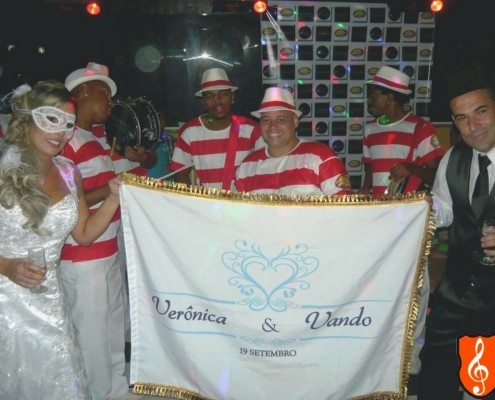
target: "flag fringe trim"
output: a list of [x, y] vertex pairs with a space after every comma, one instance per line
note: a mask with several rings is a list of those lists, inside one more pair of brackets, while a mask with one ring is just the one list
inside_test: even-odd
[[[180, 400], [214, 400], [198, 393], [184, 388], [171, 385], [162, 385], [149, 383], [135, 382], [132, 393], [140, 395], [147, 395], [161, 397], [169, 397]], [[354, 397], [348, 400], [407, 400], [407, 394], [404, 395], [393, 392], [375, 392], [377, 393], [368, 394], [361, 396]]]
[[141, 395], [148, 395], [160, 397], [170, 397], [175, 399], [184, 400], [214, 400], [209, 398], [205, 397], [198, 393], [185, 388], [175, 386], [171, 385], [163, 385], [139, 382], [135, 382], [133, 389], [133, 393]]
[[252, 193], [238, 192], [227, 190], [211, 188], [206, 188], [202, 186], [195, 186], [147, 177], [140, 176], [128, 173], [123, 173], [124, 184], [153, 190], [219, 200], [226, 201], [236, 201], [259, 203], [267, 205], [286, 205], [291, 206], [309, 205], [313, 206], [320, 205], [361, 205], [409, 203], [425, 199], [426, 193], [422, 191], [403, 194], [386, 195], [374, 197], [369, 194], [362, 194], [358, 193], [341, 195], [312, 195], [308, 196]]
[[405, 395], [399, 394], [395, 392], [376, 392], [376, 393], [360, 396], [354, 397], [347, 400], [407, 400], [407, 394]]
[[426, 219], [418, 259], [419, 264], [416, 269], [416, 273], [413, 285], [414, 289], [411, 292], [411, 299], [407, 317], [408, 325], [404, 339], [402, 367], [401, 370], [401, 381], [402, 385], [401, 392], [405, 393], [407, 399], [407, 387], [409, 378], [412, 354], [415, 338], [415, 334], [418, 316], [420, 309], [425, 274], [428, 273], [428, 261], [431, 251], [432, 242], [436, 229], [436, 214], [430, 206]]

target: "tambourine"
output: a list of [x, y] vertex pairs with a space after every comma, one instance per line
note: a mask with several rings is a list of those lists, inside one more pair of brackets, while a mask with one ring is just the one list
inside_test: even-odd
[[110, 117], [105, 123], [106, 140], [112, 149], [122, 155], [125, 155], [125, 148], [128, 144], [133, 147], [142, 146], [146, 150], [152, 150], [157, 146], [160, 141], [160, 122], [156, 111], [150, 102], [142, 98], [137, 98], [127, 102], [117, 101], [113, 105]]

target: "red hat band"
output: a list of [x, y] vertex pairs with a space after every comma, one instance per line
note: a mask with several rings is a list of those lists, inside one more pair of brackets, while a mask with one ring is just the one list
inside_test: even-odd
[[291, 110], [296, 110], [295, 106], [292, 105], [288, 103], [280, 101], [269, 101], [271, 102], [266, 102], [261, 104], [260, 107], [260, 111], [261, 111], [266, 108], [273, 107], [283, 107], [287, 108]]
[[394, 82], [377, 76], [375, 75], [372, 79], [373, 82], [382, 83], [388, 86], [393, 87], [399, 89], [406, 90], [410, 89], [408, 87]]
[[224, 80], [214, 80], [216, 81], [211, 81], [203, 83], [200, 87], [200, 90], [202, 90], [209, 87], [218, 86], [233, 86], [231, 82]]

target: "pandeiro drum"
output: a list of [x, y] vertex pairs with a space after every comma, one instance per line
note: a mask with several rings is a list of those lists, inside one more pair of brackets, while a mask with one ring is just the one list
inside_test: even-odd
[[133, 147], [141, 146], [148, 150], [153, 150], [158, 144], [160, 140], [160, 125], [158, 116], [154, 108], [150, 102], [142, 98], [137, 98], [127, 102], [119, 101], [115, 102], [109, 118], [105, 123], [106, 139], [110, 147], [119, 154], [124, 155], [126, 146], [129, 145]]

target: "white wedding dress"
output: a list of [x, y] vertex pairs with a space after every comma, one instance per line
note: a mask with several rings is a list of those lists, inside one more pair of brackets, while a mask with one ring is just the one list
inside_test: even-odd
[[[47, 293], [35, 294], [11, 281], [6, 277], [0, 274], [0, 400], [57, 400], [90, 399], [89, 389], [82, 356], [76, 340], [67, 297], [60, 278], [60, 266], [47, 272], [47, 278], [44, 284], [49, 287]], [[59, 202], [51, 206], [42, 226], [53, 232], [48, 236], [38, 236], [33, 231], [21, 228], [25, 219], [19, 206], [8, 210], [0, 206], [0, 255], [7, 258], [26, 257], [28, 246], [44, 246], [48, 266], [57, 263], [64, 241], [75, 225], [78, 217], [77, 210], [78, 201], [73, 176], [73, 165], [65, 160], [56, 158], [54, 161], [71, 192]]]

